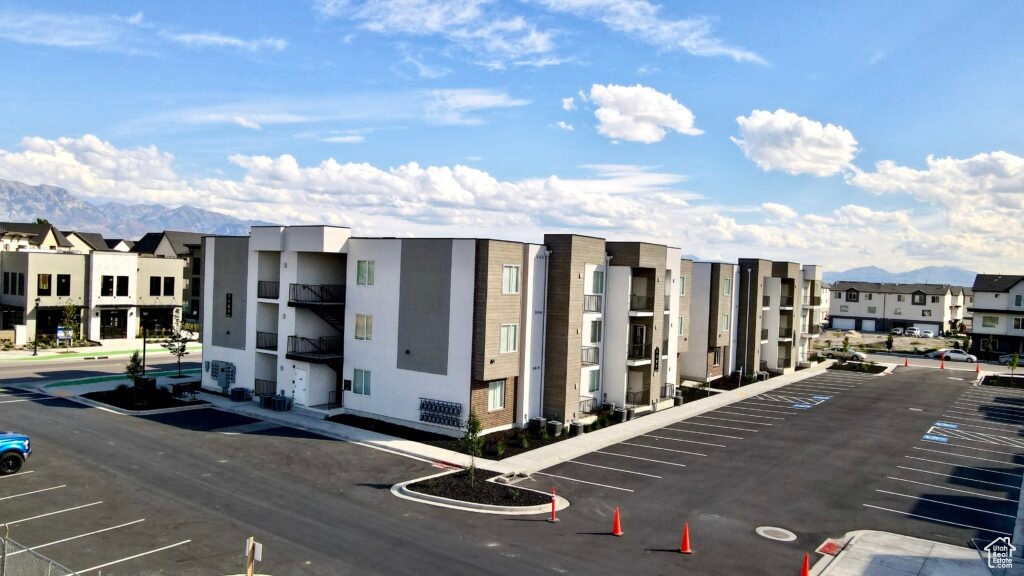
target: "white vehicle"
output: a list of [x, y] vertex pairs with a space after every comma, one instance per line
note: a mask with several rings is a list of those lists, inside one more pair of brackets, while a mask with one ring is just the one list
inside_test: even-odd
[[948, 349], [942, 356], [943, 359], [953, 361], [962, 361], [970, 363], [976, 362], [977, 358], [963, 350], [959, 349]]
[[843, 359], [847, 360], [860, 361], [862, 362], [867, 360], [866, 354], [852, 350], [845, 350], [841, 347], [834, 347], [829, 349], [825, 352], [825, 356], [830, 359]]
[[900, 336], [904, 334], [904, 329], [900, 327], [896, 327], [892, 329], [890, 333], [895, 336]]
[[1014, 356], [1018, 356], [1018, 363], [1024, 366], [1024, 354], [1009, 354], [998, 357], [998, 361], [1000, 364], [1008, 366], [1013, 360]]
[[904, 336], [919, 337], [922, 335], [920, 329], [915, 327], [909, 327], [904, 330]]
[[941, 348], [936, 350], [935, 350], [925, 354], [925, 357], [930, 358], [938, 358], [942, 356], [942, 355], [947, 352], [951, 350], [947, 348]]
[[921, 336], [925, 338], [934, 338], [935, 336], [934, 332], [930, 330], [924, 330], [921, 332]]

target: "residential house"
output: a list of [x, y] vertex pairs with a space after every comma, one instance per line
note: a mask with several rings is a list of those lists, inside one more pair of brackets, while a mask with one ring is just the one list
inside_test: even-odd
[[687, 322], [688, 348], [679, 353], [677, 364], [679, 382], [684, 385], [710, 384], [724, 376], [732, 374], [736, 366], [738, 301], [736, 283], [739, 273], [736, 264], [716, 262], [692, 262], [691, 276], [685, 290], [690, 292], [690, 308]]
[[191, 324], [200, 324], [202, 311], [202, 260], [200, 250], [203, 233], [175, 231], [164, 231], [146, 234], [131, 246], [130, 250], [135, 253], [149, 255], [157, 257], [178, 259], [184, 264], [181, 272], [183, 320]]
[[902, 328], [915, 327], [938, 334], [959, 329], [963, 320], [963, 289], [957, 286], [934, 284], [911, 284], [838, 281], [832, 284], [829, 308], [829, 321], [832, 328], [839, 330], [856, 330], [864, 332], [887, 332], [896, 327]]
[[968, 309], [973, 315], [973, 322], [970, 351], [984, 358], [991, 358], [1013, 353], [1024, 354], [1024, 275], [978, 274], [975, 279], [972, 289], [973, 295], [973, 306]]

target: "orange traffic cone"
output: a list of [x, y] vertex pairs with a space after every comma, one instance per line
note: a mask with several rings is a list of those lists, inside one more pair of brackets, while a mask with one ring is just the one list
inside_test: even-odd
[[904, 365], [905, 367], [909, 367], [909, 361], [907, 357], [905, 357], [904, 361]]
[[976, 363], [976, 371], [975, 369], [976, 374], [980, 374], [980, 364]]
[[680, 549], [680, 552], [684, 554], [692, 554], [693, 552], [690, 545], [688, 523], [684, 523], [684, 527]]
[[611, 534], [615, 536], [622, 536], [624, 533], [621, 527], [619, 509], [616, 505], [615, 510], [613, 528]]
[[943, 355], [940, 365], [940, 370], [944, 370], [944, 357]]
[[803, 562], [803, 566], [801, 576], [809, 576], [809, 570], [810, 566], [809, 559], [809, 554], [805, 552], [805, 557]]

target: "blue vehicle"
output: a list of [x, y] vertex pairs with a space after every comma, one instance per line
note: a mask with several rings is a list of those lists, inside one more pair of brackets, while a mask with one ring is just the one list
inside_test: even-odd
[[25, 435], [11, 432], [0, 432], [0, 475], [7, 475], [19, 472], [26, 459], [32, 454], [29, 437]]

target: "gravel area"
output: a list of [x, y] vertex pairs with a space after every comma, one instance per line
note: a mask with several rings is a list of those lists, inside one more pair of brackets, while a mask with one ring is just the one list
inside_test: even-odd
[[467, 469], [459, 472], [429, 479], [408, 485], [409, 489], [416, 492], [462, 501], [501, 506], [531, 506], [551, 503], [551, 497], [547, 494], [486, 481], [493, 474], [477, 470], [474, 478]]

